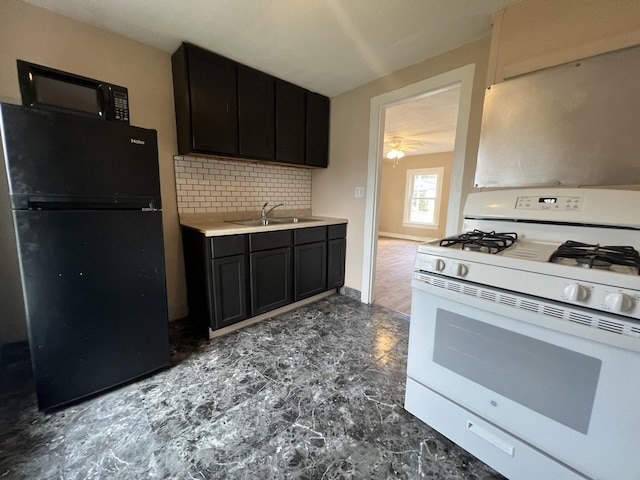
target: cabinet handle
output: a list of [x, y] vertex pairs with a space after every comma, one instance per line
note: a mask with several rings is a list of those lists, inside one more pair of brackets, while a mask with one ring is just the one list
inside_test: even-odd
[[504, 452], [510, 456], [514, 456], [515, 447], [509, 444], [503, 440], [492, 433], [468, 420], [467, 423], [467, 429], [472, 433]]

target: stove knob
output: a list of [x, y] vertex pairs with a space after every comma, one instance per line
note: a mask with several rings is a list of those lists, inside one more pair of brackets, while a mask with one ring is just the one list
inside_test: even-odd
[[583, 286], [579, 284], [575, 283], [566, 285], [564, 289], [564, 293], [568, 300], [574, 302], [585, 300], [588, 294], [588, 290]]
[[433, 263], [433, 268], [437, 271], [443, 271], [445, 267], [445, 262], [441, 259], [435, 259]]
[[461, 277], [465, 277], [468, 272], [468, 268], [467, 264], [459, 263], [455, 265], [455, 275]]
[[633, 304], [633, 300], [628, 296], [622, 293], [609, 293], [604, 300], [605, 305], [613, 311], [617, 312], [621, 312], [626, 311], [632, 308]]

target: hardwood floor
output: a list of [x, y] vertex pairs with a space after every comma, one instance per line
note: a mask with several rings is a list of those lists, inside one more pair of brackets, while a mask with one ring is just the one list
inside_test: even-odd
[[378, 237], [377, 250], [377, 259], [375, 273], [375, 288], [374, 303], [398, 312], [410, 315], [411, 301], [411, 280], [417, 247], [422, 242], [385, 237]]

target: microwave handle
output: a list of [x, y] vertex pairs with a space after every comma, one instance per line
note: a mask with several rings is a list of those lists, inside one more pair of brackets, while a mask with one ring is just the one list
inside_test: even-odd
[[112, 96], [111, 87], [107, 85], [100, 84], [98, 89], [99, 115], [104, 119], [108, 117], [108, 113], [112, 110], [111, 102]]

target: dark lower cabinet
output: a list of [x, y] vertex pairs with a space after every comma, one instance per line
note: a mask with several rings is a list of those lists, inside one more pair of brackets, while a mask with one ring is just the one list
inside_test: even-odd
[[339, 288], [344, 285], [345, 275], [346, 238], [341, 238], [327, 241], [328, 254], [327, 271], [327, 289]]
[[215, 318], [215, 328], [221, 328], [238, 322], [247, 318], [246, 283], [246, 255], [237, 255], [229, 257], [214, 259], [212, 260], [213, 278], [213, 307]]
[[291, 247], [286, 247], [275, 249], [250, 253], [251, 309], [251, 316], [255, 316], [283, 306], [292, 303], [291, 286]]
[[345, 277], [346, 240], [346, 224], [328, 225], [327, 235], [328, 241], [327, 245], [328, 251], [327, 274], [327, 289], [339, 288], [344, 285]]
[[302, 228], [245, 234], [208, 237], [197, 231], [183, 227], [182, 236], [186, 273], [189, 314], [204, 336], [209, 336], [209, 329], [216, 330], [343, 285], [344, 281], [346, 234], [346, 224]]
[[294, 297], [294, 301], [298, 301], [323, 292], [327, 290], [327, 241], [301, 245], [294, 246], [294, 276], [295, 280]]

